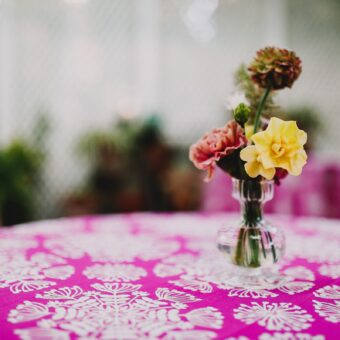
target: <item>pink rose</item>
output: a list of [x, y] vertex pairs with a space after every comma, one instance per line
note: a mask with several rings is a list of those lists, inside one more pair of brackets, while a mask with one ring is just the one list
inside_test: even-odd
[[223, 128], [217, 128], [210, 132], [205, 134], [201, 139], [190, 147], [189, 154], [189, 158], [199, 170], [208, 170], [206, 181], [210, 180], [213, 174], [217, 162], [234, 151], [247, 143], [247, 141], [242, 129], [234, 120], [230, 120]]

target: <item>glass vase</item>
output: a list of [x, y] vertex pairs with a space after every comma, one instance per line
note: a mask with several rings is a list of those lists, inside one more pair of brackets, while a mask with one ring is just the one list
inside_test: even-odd
[[285, 248], [285, 240], [283, 232], [275, 225], [263, 218], [263, 204], [273, 198], [274, 190], [274, 182], [265, 180], [261, 181], [251, 180], [241, 180], [233, 179], [233, 186], [232, 197], [240, 201], [241, 211], [241, 221], [237, 224], [223, 227], [219, 230], [217, 239], [218, 249], [223, 253], [226, 260], [233, 268], [232, 273], [239, 286], [243, 284], [248, 285], [250, 282], [256, 285], [258, 283], [261, 287], [262, 281], [270, 282], [274, 284], [276, 279], [275, 275], [274, 266], [282, 258]]

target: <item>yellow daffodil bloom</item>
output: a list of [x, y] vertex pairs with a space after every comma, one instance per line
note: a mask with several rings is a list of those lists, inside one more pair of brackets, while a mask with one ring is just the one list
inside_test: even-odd
[[[307, 155], [303, 147], [307, 140], [307, 135], [303, 130], [299, 130], [295, 121], [284, 121], [275, 117], [272, 117], [266, 130], [255, 134], [250, 138], [254, 142], [254, 146], [249, 146], [241, 151], [241, 159], [247, 162], [245, 166], [247, 174], [251, 177], [256, 177], [255, 174], [257, 173], [254, 169], [260, 168], [261, 166], [266, 170], [277, 168], [282, 168], [288, 171], [288, 173], [296, 176], [300, 175], [303, 167], [306, 163], [307, 159]], [[267, 176], [261, 175], [269, 180], [269, 176], [267, 172]], [[253, 148], [249, 151], [245, 151], [249, 148]], [[261, 162], [261, 165], [256, 164]]]
[[263, 165], [262, 163], [260, 154], [257, 151], [256, 146], [252, 145], [245, 148], [240, 152], [240, 156], [242, 160], [246, 162], [245, 167], [246, 172], [250, 177], [255, 178], [260, 175], [269, 180], [270, 180], [274, 177], [275, 173], [275, 169], [274, 167], [266, 169]]

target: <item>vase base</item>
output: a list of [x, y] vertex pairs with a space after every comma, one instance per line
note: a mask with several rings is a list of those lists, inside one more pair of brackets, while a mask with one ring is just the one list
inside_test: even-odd
[[285, 276], [277, 272], [268, 269], [258, 268], [254, 269], [242, 268], [237, 268], [236, 270], [228, 271], [228, 273], [221, 273], [219, 280], [219, 284], [223, 286], [230, 287], [249, 289], [254, 290], [275, 289], [283, 285], [287, 280]]

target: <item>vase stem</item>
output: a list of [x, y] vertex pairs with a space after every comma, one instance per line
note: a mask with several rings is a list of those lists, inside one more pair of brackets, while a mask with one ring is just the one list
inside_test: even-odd
[[240, 202], [241, 210], [241, 220], [239, 224], [229, 227], [221, 228], [218, 235], [218, 247], [220, 251], [226, 255], [229, 262], [244, 273], [248, 272], [251, 277], [255, 272], [257, 275], [271, 267], [281, 259], [285, 248], [285, 242], [283, 233], [274, 225], [263, 218], [263, 207], [265, 203], [273, 197], [274, 187], [273, 181], [243, 180], [234, 179], [232, 196]]
[[244, 201], [246, 202], [241, 202], [241, 210], [245, 226], [253, 227], [257, 225], [262, 219], [262, 203], [257, 201]]

